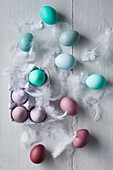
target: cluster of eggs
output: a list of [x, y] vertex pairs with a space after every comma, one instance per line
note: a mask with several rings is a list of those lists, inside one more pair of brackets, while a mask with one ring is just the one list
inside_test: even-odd
[[[22, 89], [18, 89], [20, 90], [13, 91], [11, 94], [11, 98], [13, 102], [17, 104], [17, 106], [16, 107], [12, 109], [12, 111], [11, 115], [13, 120], [17, 122], [23, 122], [29, 117], [33, 122], [38, 123], [39, 123], [45, 120], [46, 116], [46, 114], [44, 110], [40, 108], [34, 107], [29, 111], [24, 107], [22, 105], [27, 101], [29, 97], [27, 93]], [[65, 70], [73, 69], [76, 65], [76, 62], [75, 57], [69, 54], [64, 53], [59, 55], [55, 58], [55, 65], [59, 68]], [[58, 15], [57, 11], [53, 8], [49, 6], [43, 6], [40, 10], [40, 14], [41, 18], [46, 24], [51, 25], [56, 24], [58, 20]], [[61, 34], [59, 41], [60, 41], [61, 45], [66, 46], [68, 47], [78, 43], [80, 39], [80, 35], [77, 31], [73, 30], [67, 30]], [[68, 97], [65, 97], [61, 99], [60, 103], [60, 107], [63, 112], [66, 112], [67, 115], [73, 116], [77, 114], [78, 112], [78, 106], [76, 102], [72, 98]], [[29, 73], [28, 78], [30, 85], [34, 86], [41, 86], [46, 82], [47, 76], [43, 70], [39, 69], [35, 68], [37, 69], [34, 69]], [[102, 75], [98, 74], [93, 74], [88, 77], [87, 77], [85, 82], [88, 87], [92, 89], [98, 90], [102, 88], [106, 85], [106, 81], [104, 77]], [[46, 156], [46, 151], [45, 147], [41, 144], [40, 144], [33, 147], [30, 153], [30, 158], [32, 162], [38, 164], [44, 161], [44, 160]], [[87, 129], [81, 129], [76, 132], [76, 134], [73, 140], [73, 145], [78, 148], [81, 148], [87, 145], [89, 138], [89, 133]], [[24, 33], [19, 40], [19, 47], [22, 51], [27, 52], [29, 52], [32, 46], [33, 36], [31, 33]]]
[[[25, 122], [29, 117], [31, 121], [35, 123], [40, 123], [45, 120], [46, 116], [45, 110], [40, 107], [34, 107], [36, 106], [32, 107], [29, 111], [23, 106], [29, 99], [29, 96], [24, 89], [17, 89], [11, 92], [11, 101], [14, 105], [15, 103], [15, 107], [12, 109], [11, 114], [12, 119], [16, 122], [20, 122], [18, 123]], [[36, 69], [34, 69], [30, 72], [28, 76], [29, 82], [32, 86], [39, 86], [43, 85], [46, 81], [47, 77], [45, 72], [43, 70], [35, 68]]]
[[[59, 68], [64, 70], [68, 70], [73, 69], [76, 65], [76, 59], [72, 55], [64, 53], [63, 53], [59, 55], [55, 58], [55, 65]], [[58, 20], [58, 15], [57, 11], [53, 8], [49, 6], [43, 6], [40, 10], [40, 14], [41, 18], [46, 24], [51, 25], [56, 24]], [[73, 30], [68, 30], [64, 32], [60, 35], [60, 40], [59, 40], [61, 44], [68, 47], [78, 43], [80, 39], [80, 35], [77, 31]], [[86, 84], [89, 88], [93, 89], [98, 90], [102, 88], [106, 85], [106, 81], [104, 77], [102, 75], [98, 74], [91, 74], [86, 80]], [[33, 36], [31, 33], [24, 33], [19, 40], [19, 47], [22, 51], [27, 52], [29, 52], [32, 46]]]

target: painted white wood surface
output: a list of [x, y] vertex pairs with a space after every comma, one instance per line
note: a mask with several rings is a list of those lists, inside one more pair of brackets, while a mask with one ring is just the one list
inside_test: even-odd
[[[88, 128], [91, 134], [91, 139], [89, 145], [81, 150], [76, 150], [72, 157], [68, 159], [63, 153], [58, 159], [54, 160], [50, 157], [42, 164], [38, 166], [33, 165], [29, 160], [29, 156], [21, 151], [19, 143], [20, 136], [22, 129], [21, 125], [13, 124], [9, 121], [8, 102], [8, 97], [7, 82], [2, 75], [3, 69], [8, 66], [12, 64], [12, 59], [10, 55], [10, 48], [13, 42], [18, 40], [20, 35], [12, 23], [17, 19], [21, 18], [25, 19], [35, 17], [39, 17], [39, 9], [44, 5], [48, 5], [52, 6], [61, 14], [71, 21], [72, 21], [72, 27], [80, 32], [83, 37], [84, 37], [78, 46], [68, 50], [77, 58], [80, 63], [79, 65], [82, 64], [80, 54], [82, 47], [86, 46], [94, 37], [100, 34], [100, 32], [104, 32], [105, 28], [106, 28], [105, 24], [110, 27], [113, 27], [113, 1], [111, 0], [58, 0], [18, 0], [2, 0], [0, 3], [0, 68], [0, 75], [1, 80], [0, 87], [0, 170], [38, 170], [36, 169], [45, 170], [83, 170], [112, 170], [113, 164], [112, 157], [113, 159], [113, 132], [112, 128], [113, 116], [112, 109], [113, 111], [112, 97], [107, 97], [101, 101], [104, 110], [102, 115], [102, 119], [96, 123], [89, 115], [85, 113], [81, 113], [77, 120], [76, 125], [73, 121], [73, 129]], [[96, 72], [101, 73], [105, 76], [107, 80], [113, 83], [112, 72], [112, 68], [100, 67], [95, 64], [89, 63], [91, 64], [84, 64], [85, 68], [91, 73]]]

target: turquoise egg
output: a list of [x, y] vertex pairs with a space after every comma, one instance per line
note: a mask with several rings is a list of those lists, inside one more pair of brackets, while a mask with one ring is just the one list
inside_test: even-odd
[[40, 16], [41, 18], [46, 24], [51, 25], [55, 24], [58, 20], [58, 14], [55, 9], [49, 6], [43, 6], [40, 10]]
[[90, 88], [96, 90], [103, 89], [101, 88], [105, 87], [106, 83], [106, 81], [104, 77], [102, 75], [98, 74], [93, 74], [89, 76], [86, 80], [86, 85]]
[[73, 30], [68, 30], [64, 32], [63, 32], [60, 37], [60, 43], [65, 46], [73, 46], [73, 45], [78, 43], [80, 39], [80, 35], [77, 31]]
[[46, 75], [43, 70], [39, 69], [35, 69], [33, 70], [29, 73], [28, 80], [29, 78], [29, 83], [35, 86], [40, 86], [44, 84], [46, 80]]
[[26, 52], [30, 51], [31, 45], [33, 39], [33, 35], [30, 33], [26, 33], [22, 35], [19, 40], [19, 47], [22, 51]]
[[63, 53], [63, 54], [58, 55], [55, 59], [55, 63], [57, 67], [61, 68], [59, 69], [68, 70], [74, 68], [76, 64], [76, 60], [75, 59], [72, 55]]

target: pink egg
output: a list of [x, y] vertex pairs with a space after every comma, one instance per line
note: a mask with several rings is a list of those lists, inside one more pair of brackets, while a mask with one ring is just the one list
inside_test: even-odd
[[46, 114], [44, 110], [42, 108], [38, 107], [34, 107], [30, 112], [30, 117], [33, 122], [38, 123], [39, 123], [45, 120], [46, 116]]
[[77, 131], [76, 134], [76, 135], [73, 141], [73, 145], [78, 148], [81, 148], [87, 145], [89, 140], [89, 133], [87, 129], [81, 129]]
[[28, 95], [23, 89], [19, 89], [12, 92], [12, 99], [15, 103], [19, 104], [23, 104], [27, 101], [28, 97]]
[[14, 121], [19, 122], [23, 122], [27, 119], [28, 115], [28, 111], [23, 107], [22, 106], [19, 106], [15, 107], [12, 111], [11, 115]]
[[72, 116], [77, 114], [78, 112], [78, 105], [77, 104], [72, 98], [68, 97], [64, 97], [60, 102], [60, 106], [63, 112], [67, 112], [67, 114]]

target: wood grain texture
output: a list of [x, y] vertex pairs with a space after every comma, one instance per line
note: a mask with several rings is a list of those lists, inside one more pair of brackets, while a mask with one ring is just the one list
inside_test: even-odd
[[[48, 155], [48, 159], [41, 165], [35, 166], [29, 161], [29, 157], [28, 152], [24, 153], [21, 149], [19, 143], [20, 136], [22, 131], [22, 127], [16, 124], [12, 124], [9, 120], [8, 103], [8, 97], [7, 82], [2, 74], [4, 68], [12, 65], [12, 59], [10, 55], [10, 48], [14, 41], [17, 41], [20, 36], [19, 32], [15, 29], [13, 23], [17, 21], [20, 17], [22, 20], [34, 17], [39, 17], [39, 12], [40, 8], [44, 5], [49, 5], [54, 7], [60, 14], [60, 19], [64, 19], [63, 15], [64, 16], [71, 21], [71, 25], [72, 29], [79, 31], [83, 38], [79, 45], [75, 47], [68, 49], [65, 48], [65, 52], [71, 52], [79, 62], [78, 66], [78, 70], [83, 67], [88, 70], [89, 74], [94, 72], [104, 74], [107, 80], [113, 83], [112, 72], [112, 68], [97, 66], [96, 64], [88, 63], [83, 64], [80, 57], [82, 48], [88, 45], [89, 42], [93, 40], [95, 36], [97, 36], [104, 31], [107, 26], [113, 27], [113, 1], [111, 0], [70, 0], [29, 0], [2, 0], [0, 3], [0, 31], [1, 29], [0, 38], [0, 78], [1, 76], [0, 91], [0, 170], [41, 170], [79, 170], [112, 170], [113, 166], [113, 152], [112, 148], [113, 144], [113, 132], [112, 128], [113, 116], [112, 109], [113, 111], [112, 97], [108, 97], [104, 98], [101, 102], [103, 109], [102, 119], [97, 123], [86, 113], [82, 113], [78, 116], [76, 124], [73, 119], [73, 129], [85, 128], [89, 129], [91, 135], [91, 139], [89, 145], [81, 150], [76, 149], [73, 157], [69, 158], [65, 155], [65, 153], [55, 160], [54, 160]], [[48, 143], [49, 146], [49, 140]]]
[[[43, 164], [36, 166], [30, 162], [29, 157], [29, 150], [24, 153], [21, 148], [19, 143], [21, 134], [23, 129], [20, 125], [14, 124], [9, 121], [8, 101], [8, 97], [7, 82], [3, 76], [2, 75], [3, 69], [8, 66], [12, 66], [12, 56], [10, 56], [10, 47], [12, 46], [13, 42], [17, 42], [19, 38], [21, 35], [20, 34], [15, 28], [14, 24], [18, 22], [18, 18], [23, 20], [36, 17], [39, 18], [39, 12], [41, 7], [45, 5], [49, 5], [54, 7], [60, 14], [60, 20], [63, 20], [64, 16], [67, 19], [71, 22], [71, 14], [72, 14], [71, 10], [72, 6], [71, 1], [65, 0], [66, 1], [56, 0], [53, 1], [49, 0], [18, 0], [14, 0], [8, 1], [10, 0], [5, 0], [0, 2], [0, 20], [1, 24], [0, 31], [1, 29], [0, 40], [0, 71], [1, 75], [0, 92], [0, 134], [1, 138], [0, 143], [0, 169], [3, 170], [28, 170], [34, 169], [32, 170], [37, 170], [37, 168], [41, 170], [54, 170], [58, 170], [66, 169], [71, 170], [71, 164], [69, 164], [72, 158], [67, 158], [64, 153], [61, 157], [57, 158], [59, 159], [54, 160], [51, 158], [49, 153], [48, 152], [47, 159]], [[48, 140], [48, 147], [52, 146], [50, 145], [55, 145], [55, 141], [54, 141], [50, 144], [49, 138]], [[66, 49], [64, 50], [70, 52], [71, 54], [71, 48], [67, 50]], [[64, 5], [65, 3], [65, 7], [64, 9]]]
[[[113, 154], [112, 148], [113, 144], [112, 145], [113, 134], [112, 127], [113, 117], [112, 113], [113, 107], [112, 102], [112, 98], [108, 97], [102, 99], [101, 103], [103, 110], [102, 117], [100, 121], [96, 122], [86, 113], [81, 113], [81, 114], [78, 118], [77, 124], [75, 124], [75, 129], [84, 128], [90, 129], [89, 130], [91, 134], [91, 137], [89, 145], [81, 150], [76, 150], [74, 155], [73, 156], [73, 169], [80, 170], [88, 170], [86, 169], [95, 170], [112, 170], [113, 164], [112, 160]], [[83, 47], [87, 47], [90, 42], [91, 41], [102, 32], [103, 34], [107, 27], [113, 27], [113, 23], [111, 18], [113, 17], [112, 6], [113, 8], [113, 1], [108, 0], [107, 2], [102, 0], [91, 1], [89, 0], [74, 0], [73, 4], [74, 16], [73, 22], [74, 26], [73, 25], [74, 29], [78, 30], [83, 37], [79, 45], [75, 47], [74, 48], [74, 55], [80, 63], [79, 62], [79, 66], [85, 67], [89, 74], [94, 73], [99, 73], [105, 76], [105, 77], [109, 82], [113, 83], [113, 79], [111, 73], [112, 68], [110, 67], [104, 67], [95, 63], [85, 63], [81, 62], [81, 52]], [[91, 89], [87, 92], [90, 93]]]

